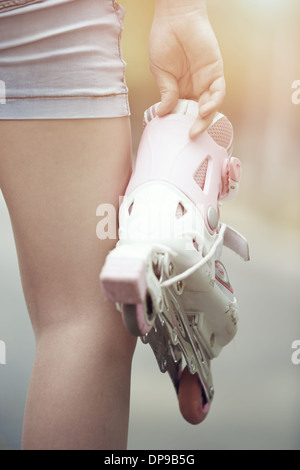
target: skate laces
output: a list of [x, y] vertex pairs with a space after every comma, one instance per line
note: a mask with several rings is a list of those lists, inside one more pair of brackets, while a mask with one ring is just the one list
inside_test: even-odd
[[[184, 271], [178, 275], [171, 278], [165, 281], [161, 285], [161, 287], [168, 287], [174, 284], [187, 278], [193, 274], [213, 257], [219, 247], [223, 245], [224, 234], [226, 230], [226, 225], [221, 223], [221, 227], [217, 236], [207, 254], [191, 267]], [[190, 231], [189, 234], [190, 236]]]

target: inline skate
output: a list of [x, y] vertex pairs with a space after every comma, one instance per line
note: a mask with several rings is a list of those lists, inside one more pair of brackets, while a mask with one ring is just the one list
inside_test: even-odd
[[245, 261], [249, 259], [248, 241], [235, 230], [220, 221], [220, 202], [233, 198], [238, 190], [241, 171], [240, 159], [232, 157], [233, 132], [231, 124], [225, 116], [218, 112], [208, 130], [193, 140], [189, 139], [189, 130], [197, 116], [198, 108], [196, 101], [180, 100], [173, 112], [163, 118], [156, 115], [157, 103], [144, 113], [144, 128], [138, 151], [133, 173], [119, 209], [119, 240], [115, 249], [109, 253], [100, 276], [106, 299], [116, 303], [121, 312], [128, 331], [150, 345], [155, 355], [161, 372], [168, 372], [177, 392], [179, 387], [183, 365], [188, 367], [190, 374], [197, 374], [201, 384], [203, 407], [209, 408], [214, 394], [210, 363], [233, 338], [237, 331], [239, 310], [236, 298], [221, 258], [223, 245], [238, 253]]

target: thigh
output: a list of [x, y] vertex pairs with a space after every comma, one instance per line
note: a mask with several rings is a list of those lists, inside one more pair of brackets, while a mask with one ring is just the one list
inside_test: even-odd
[[96, 234], [98, 218], [96, 212], [99, 204], [109, 204], [117, 208], [119, 196], [123, 194], [131, 171], [131, 143], [129, 117], [109, 119], [29, 121], [0, 121], [1, 154], [0, 159], [0, 184], [10, 213], [16, 244], [24, 292], [32, 322], [36, 333], [43, 327], [54, 323], [81, 320], [85, 321], [90, 316], [100, 315], [96, 321], [114, 322], [104, 314], [110, 308], [103, 298], [99, 281], [99, 274], [107, 252], [117, 243], [115, 239], [100, 240]]

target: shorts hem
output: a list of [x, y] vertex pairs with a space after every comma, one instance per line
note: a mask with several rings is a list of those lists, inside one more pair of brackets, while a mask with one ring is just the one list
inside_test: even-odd
[[109, 118], [130, 116], [130, 111], [127, 93], [114, 95], [89, 97], [47, 97], [43, 98], [39, 97], [35, 98], [7, 98], [0, 106], [0, 120], [60, 119], [77, 119], [100, 118]]

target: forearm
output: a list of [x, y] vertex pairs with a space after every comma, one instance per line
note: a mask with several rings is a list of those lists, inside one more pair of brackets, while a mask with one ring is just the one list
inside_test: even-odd
[[206, 5], [206, 0], [155, 0], [155, 14], [159, 16], [170, 15], [181, 13], [185, 13], [199, 11], [206, 15], [207, 14]]

